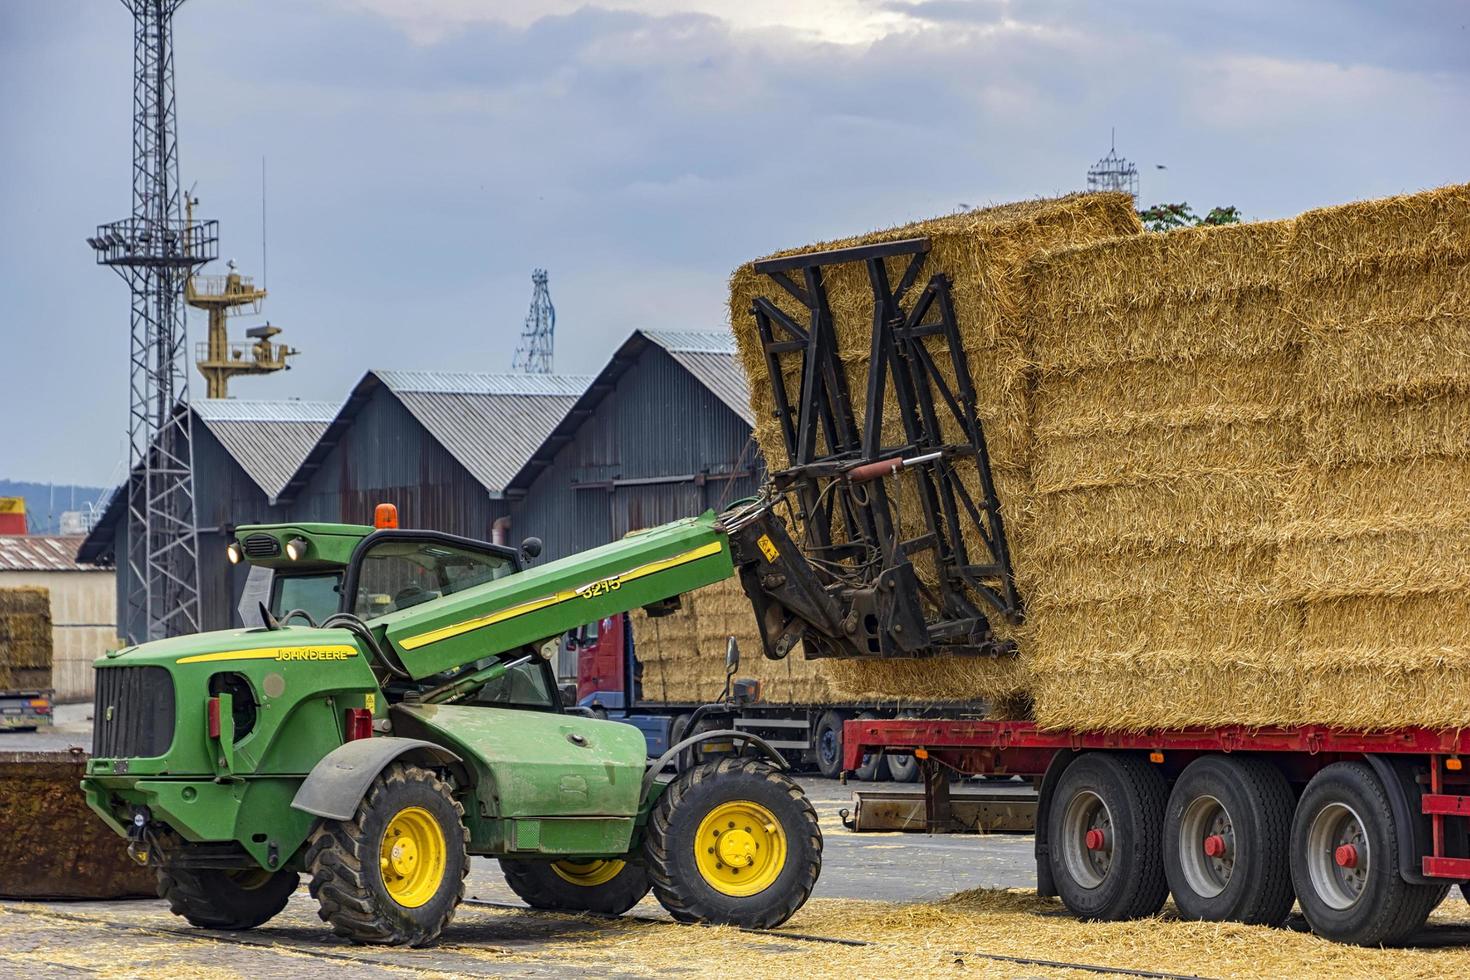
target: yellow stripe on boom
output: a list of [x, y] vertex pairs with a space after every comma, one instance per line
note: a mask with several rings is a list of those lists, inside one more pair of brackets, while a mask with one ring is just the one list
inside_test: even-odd
[[176, 664], [254, 660], [303, 661], [332, 661], [348, 659], [357, 655], [357, 649], [350, 645], [303, 646], [263, 648], [220, 652], [187, 656], [177, 660]]
[[589, 590], [607, 584], [617, 587], [644, 577], [720, 553], [723, 547], [722, 541], [713, 541], [687, 552], [637, 567], [610, 577], [596, 580], [575, 588], [560, 591], [552, 595], [532, 600], [489, 614], [437, 629], [402, 640], [399, 645], [410, 650], [521, 616], [573, 599], [580, 598]]

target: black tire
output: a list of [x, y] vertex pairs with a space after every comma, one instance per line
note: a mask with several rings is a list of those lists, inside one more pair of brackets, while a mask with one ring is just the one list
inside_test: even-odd
[[[1362, 762], [1339, 762], [1322, 769], [1312, 778], [1297, 805], [1291, 829], [1290, 848], [1291, 875], [1302, 912], [1314, 933], [1336, 941], [1368, 946], [1401, 944], [1422, 926], [1430, 913], [1448, 891], [1444, 884], [1413, 885], [1405, 881], [1400, 873], [1397, 829], [1386, 789], [1369, 765]], [[1337, 863], [1340, 846], [1352, 845], [1352, 867]]]
[[691, 716], [689, 713], [680, 713], [674, 717], [670, 727], [669, 743], [670, 747], [676, 744], [684, 738], [688, 729]]
[[620, 915], [636, 905], [649, 891], [651, 886], [646, 869], [625, 861], [596, 861], [586, 862], [517, 860], [502, 858], [500, 864], [507, 883], [518, 896], [534, 908], [570, 912], [594, 912], [609, 915]]
[[[1124, 920], [1152, 915], [1161, 908], [1168, 894], [1161, 844], [1167, 785], [1159, 770], [1136, 756], [1093, 752], [1080, 755], [1065, 769], [1053, 792], [1047, 820], [1049, 860], [1057, 891], [1064, 905], [1077, 917], [1089, 920]], [[1088, 830], [1100, 831], [1096, 849], [1087, 845]]]
[[167, 901], [171, 912], [182, 917], [196, 927], [221, 930], [244, 930], [260, 926], [282, 911], [299, 884], [299, 874], [289, 871], [270, 872], [264, 869], [233, 871], [202, 869], [179, 869], [163, 867], [157, 870], [157, 888], [159, 896]]
[[[774, 928], [789, 919], [807, 900], [819, 877], [823, 841], [815, 810], [798, 785], [789, 777], [762, 760], [727, 758], [684, 772], [668, 786], [656, 804], [648, 822], [644, 850], [654, 894], [671, 916], [680, 922], [707, 922], [751, 928]], [[735, 894], [746, 887], [737, 877], [740, 869], [720, 863], [720, 834], [743, 831], [744, 836], [728, 836], [751, 863], [745, 866], [754, 876], [752, 885], [768, 879], [769, 883], [749, 894]], [[738, 817], [740, 809], [754, 806], [757, 819], [768, 816], [775, 822], [755, 834], [732, 819], [724, 829], [707, 823], [725, 810]], [[762, 867], [761, 840], [767, 842], [763, 854], [776, 855]], [[716, 860], [718, 867], [707, 870], [700, 864]], [[779, 842], [774, 842], [772, 828], [779, 830]]]
[[906, 783], [916, 782], [920, 779], [921, 769], [919, 761], [911, 754], [896, 755], [890, 754], [885, 756], [889, 774], [895, 782]]
[[[888, 778], [889, 771], [886, 758], [882, 752], [864, 753], [861, 758], [859, 766], [854, 770], [854, 777], [861, 781], [882, 781]], [[880, 716], [871, 712], [864, 712], [857, 716], [860, 721], [875, 720]]]
[[813, 752], [815, 764], [823, 777], [835, 779], [841, 775], [843, 762], [843, 725], [845, 718], [841, 711], [826, 711], [818, 720], [813, 739]]
[[[305, 862], [311, 875], [310, 892], [320, 903], [319, 915], [341, 936], [362, 944], [425, 946], [435, 941], [452, 918], [464, 895], [464, 881], [469, 865], [462, 807], [454, 798], [448, 785], [432, 772], [415, 766], [394, 762], [377, 777], [351, 821], [323, 821], [311, 836]], [[442, 834], [442, 865], [437, 876], [415, 863], [402, 869], [402, 877], [389, 884], [379, 860], [399, 861], [399, 850], [383, 851], [396, 819], [418, 821]], [[416, 897], [400, 902], [390, 889], [412, 885], [416, 874], [430, 875], [419, 883], [433, 889], [421, 902]], [[402, 853], [416, 856], [417, 848]], [[427, 818], [409, 811], [427, 812]]]
[[1168, 799], [1163, 832], [1163, 854], [1167, 881], [1182, 918], [1278, 926], [1288, 917], [1294, 898], [1288, 860], [1288, 845], [1295, 799], [1285, 776], [1267, 760], [1206, 755], [1191, 763], [1178, 778]]

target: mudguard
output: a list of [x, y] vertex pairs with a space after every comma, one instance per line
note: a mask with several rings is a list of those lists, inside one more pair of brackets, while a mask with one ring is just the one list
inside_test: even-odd
[[412, 753], [438, 764], [452, 764], [461, 762], [460, 757], [439, 745], [423, 740], [392, 737], [375, 737], [347, 742], [330, 752], [317, 763], [298, 790], [291, 804], [294, 809], [332, 820], [351, 820], [372, 782], [389, 763], [406, 754]]

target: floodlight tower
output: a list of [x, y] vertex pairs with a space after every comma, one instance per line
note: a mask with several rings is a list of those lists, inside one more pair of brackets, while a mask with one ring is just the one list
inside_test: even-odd
[[1121, 191], [1129, 194], [1137, 200], [1139, 189], [1139, 180], [1137, 168], [1132, 162], [1117, 155], [1115, 147], [1115, 131], [1113, 129], [1109, 153], [1090, 168], [1087, 173], [1087, 186], [1089, 191]]
[[531, 374], [550, 374], [553, 370], [555, 311], [549, 295], [547, 270], [535, 269], [532, 274], [533, 288], [533, 297], [513, 362], [513, 370]]
[[127, 535], [128, 607], [125, 632], [138, 632], [134, 616], [141, 613], [144, 635], [127, 637], [134, 642], [200, 630], [196, 518], [193, 484], [191, 423], [182, 296], [183, 285], [198, 267], [217, 257], [218, 222], [182, 215], [178, 170], [172, 16], [183, 0], [122, 0], [133, 16], [134, 47], [132, 209], [130, 217], [97, 227], [96, 237], [88, 239], [99, 264], [112, 267], [129, 286], [131, 297], [129, 472], [127, 487]]

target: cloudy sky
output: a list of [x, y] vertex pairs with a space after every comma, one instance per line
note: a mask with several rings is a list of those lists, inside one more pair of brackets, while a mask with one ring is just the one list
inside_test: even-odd
[[[558, 370], [592, 373], [632, 328], [707, 329], [724, 324], [724, 278], [739, 261], [786, 246], [971, 206], [1076, 190], [1116, 126], [1118, 150], [1140, 164], [1143, 203], [1235, 204], [1254, 219], [1470, 179], [1470, 4], [1462, 0], [1110, 0], [415, 0], [189, 0], [175, 17], [182, 174], [222, 229], [221, 253], [258, 275], [261, 265], [260, 159], [268, 159], [268, 315], [304, 353], [288, 374], [234, 382], [239, 397], [339, 399], [368, 366], [508, 370], [536, 266], [548, 266], [558, 315]], [[107, 0], [0, 0], [0, 425], [0, 477], [103, 483], [121, 473], [127, 394], [127, 292], [115, 275], [94, 265], [84, 237], [129, 210], [131, 33], [125, 8]]]

